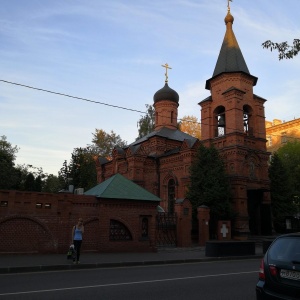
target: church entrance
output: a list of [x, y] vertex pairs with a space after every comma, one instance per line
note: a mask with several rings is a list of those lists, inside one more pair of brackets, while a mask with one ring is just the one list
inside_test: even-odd
[[176, 247], [177, 243], [176, 232], [176, 220], [177, 218], [176, 213], [161, 212], [157, 214], [156, 219], [156, 243], [157, 247]]
[[249, 229], [251, 235], [272, 235], [271, 216], [271, 210], [270, 205], [263, 204], [263, 196], [264, 190], [247, 190], [248, 203]]

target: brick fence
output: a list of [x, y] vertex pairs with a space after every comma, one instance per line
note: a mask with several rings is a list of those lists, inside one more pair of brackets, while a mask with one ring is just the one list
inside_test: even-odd
[[78, 195], [66, 193], [60, 193], [56, 194], [16, 191], [0, 190], [0, 253], [66, 253], [71, 241], [71, 228], [76, 224], [79, 217], [83, 217], [85, 229], [82, 251], [107, 252], [145, 252], [156, 251], [155, 238], [155, 219], [157, 212], [157, 201], [139, 201], [119, 199], [99, 199], [93, 196]]

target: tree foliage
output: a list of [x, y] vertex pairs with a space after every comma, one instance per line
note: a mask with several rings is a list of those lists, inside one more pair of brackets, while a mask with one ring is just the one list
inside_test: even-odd
[[151, 105], [146, 104], [147, 111], [145, 116], [142, 116], [138, 122], [138, 136], [136, 140], [137, 140], [145, 136], [153, 131], [154, 131], [155, 123], [155, 110], [153, 106]]
[[6, 136], [1, 136], [0, 143], [0, 189], [4, 189], [25, 191], [48, 192], [57, 192], [64, 187], [64, 181], [59, 179], [57, 176], [51, 175], [44, 173], [42, 168], [35, 167], [30, 164], [15, 165], [15, 161], [17, 153], [19, 149], [17, 146], [12, 146], [12, 144], [8, 142]]
[[12, 144], [8, 142], [6, 136], [1, 136], [0, 143], [0, 189], [13, 189], [17, 186], [18, 180], [19, 175], [15, 167], [15, 163], [16, 155], [19, 149], [17, 146], [12, 146]]
[[288, 170], [288, 176], [290, 183], [291, 190], [293, 197], [295, 196], [300, 197], [300, 143], [298, 140], [290, 141], [283, 146], [279, 148], [277, 152], [280, 159], [282, 163], [286, 170]]
[[48, 175], [47, 175], [43, 182], [42, 191], [48, 193], [56, 193], [58, 192], [65, 187], [65, 183], [59, 177], [52, 174]]
[[279, 55], [279, 60], [286, 59], [291, 59], [295, 57], [299, 53], [300, 49], [300, 39], [295, 39], [293, 40], [293, 44], [292, 46], [287, 43], [288, 42], [283, 42], [279, 43], [273, 42], [269, 40], [266, 41], [262, 44], [263, 48], [269, 49], [272, 51], [273, 49], [278, 51]]
[[70, 176], [73, 180], [72, 181], [76, 189], [77, 188], [84, 188], [85, 191], [95, 186], [97, 183], [96, 165], [95, 161], [97, 157], [90, 147], [85, 148], [75, 148], [72, 154], [71, 162], [69, 166]]
[[227, 175], [226, 175], [223, 161], [220, 157], [218, 151], [212, 146], [208, 148], [200, 144], [195, 161], [192, 163], [190, 171], [191, 181], [187, 196], [190, 200], [193, 206], [194, 214], [198, 206], [204, 205], [210, 207], [211, 218], [216, 220], [232, 218], [233, 214], [231, 206], [231, 196], [230, 187]]
[[187, 115], [182, 118], [179, 124], [179, 128], [181, 131], [186, 133], [196, 138], [201, 139], [201, 126], [198, 120], [195, 116], [191, 116]]
[[26, 177], [24, 185], [24, 189], [27, 191], [34, 191], [36, 190], [35, 185], [35, 179], [33, 174], [31, 173], [29, 173]]
[[291, 216], [295, 211], [295, 207], [293, 203], [293, 199], [291, 186], [291, 182], [289, 177], [289, 173], [284, 165], [282, 161], [276, 152], [272, 157], [271, 162], [269, 168], [270, 188], [271, 198], [271, 203], [273, 222], [274, 227], [277, 232], [282, 232], [285, 226], [284, 222], [286, 216]]
[[127, 144], [127, 142], [122, 140], [120, 136], [116, 134], [112, 129], [110, 133], [106, 133], [104, 130], [100, 129], [95, 129], [95, 133], [92, 133], [93, 137], [92, 142], [93, 144], [88, 146], [92, 149], [90, 151], [98, 155], [98, 156], [105, 157], [107, 158], [111, 156], [112, 150], [117, 146], [121, 147], [125, 147]]
[[82, 148], [74, 148], [71, 158], [69, 163], [65, 160], [62, 167], [59, 172], [59, 181], [63, 183], [62, 185], [65, 190], [69, 190], [69, 185], [73, 185], [75, 189], [80, 188], [84, 188], [85, 191], [93, 187], [97, 184], [96, 161], [99, 157], [103, 157], [110, 158], [113, 150], [116, 147], [124, 147], [127, 145], [126, 141], [123, 141], [120, 136], [113, 131], [108, 133], [101, 129], [96, 129], [93, 134], [92, 144], [86, 146]]
[[67, 161], [66, 159], [63, 163], [63, 165], [59, 171], [58, 173], [61, 180], [63, 184], [63, 188], [67, 190], [68, 188], [69, 182], [69, 178], [71, 178], [70, 173], [70, 169]]
[[15, 188], [15, 189], [19, 190], [32, 191], [40, 192], [43, 191], [44, 193], [44, 184], [48, 177], [48, 174], [44, 173], [42, 168], [38, 168], [33, 166], [34, 165], [26, 164], [28, 165], [25, 164], [21, 165], [17, 165], [16, 169], [18, 176], [17, 184]]

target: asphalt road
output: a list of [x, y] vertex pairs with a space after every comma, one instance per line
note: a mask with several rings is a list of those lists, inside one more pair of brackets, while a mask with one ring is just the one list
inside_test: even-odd
[[44, 299], [80, 299], [89, 300], [98, 299], [105, 300], [126, 299], [157, 300], [178, 299], [233, 300], [240, 300], [255, 299], [255, 286], [258, 276], [260, 259], [248, 259], [244, 260], [194, 263], [150, 266], [80, 270], [8, 274], [0, 275], [0, 299]]

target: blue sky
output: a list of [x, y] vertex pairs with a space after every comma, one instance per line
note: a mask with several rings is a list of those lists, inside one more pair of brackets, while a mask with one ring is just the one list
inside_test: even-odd
[[[204, 82], [212, 76], [225, 32], [224, 18], [227, 12], [227, 0], [69, 0], [7, 0], [1, 2], [0, 19], [0, 80], [8, 81], [145, 112], [145, 104], [153, 104], [153, 94], [164, 86], [164, 70], [161, 65], [167, 63], [173, 68], [169, 72], [169, 86], [177, 91], [180, 97], [179, 116], [192, 115], [200, 119], [200, 108], [198, 103], [209, 95]], [[65, 160], [69, 161], [73, 148], [89, 145], [96, 128], [108, 132], [112, 130], [129, 143], [134, 141], [138, 133], [137, 122], [141, 117], [141, 113], [97, 104], [38, 91], [0, 81], [0, 135], [6, 135], [9, 142], [20, 147], [16, 164], [29, 164], [43, 168], [44, 172], [56, 175]], [[278, 61], [278, 54], [261, 48], [261, 44], [268, 39], [278, 42], [285, 41], [292, 43], [294, 38], [300, 38], [299, 14], [300, 0], [233, 0], [230, 4], [234, 19], [233, 29], [251, 74], [259, 78], [254, 93], [268, 100], [265, 105], [266, 120], [300, 118], [300, 55], [291, 60]]]

